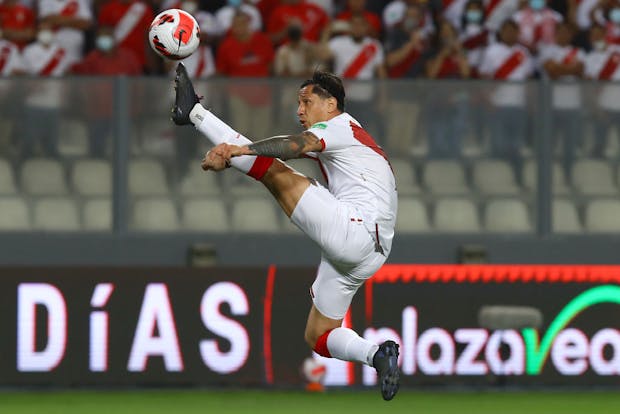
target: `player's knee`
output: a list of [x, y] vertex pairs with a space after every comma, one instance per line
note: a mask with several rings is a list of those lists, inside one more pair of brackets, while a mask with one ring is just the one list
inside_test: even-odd
[[306, 330], [304, 334], [304, 338], [310, 349], [314, 349], [317, 341], [318, 337], [311, 329], [306, 329]]

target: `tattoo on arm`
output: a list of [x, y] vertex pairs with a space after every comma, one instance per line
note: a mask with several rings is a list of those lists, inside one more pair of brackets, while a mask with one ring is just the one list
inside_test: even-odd
[[307, 152], [321, 150], [320, 142], [314, 134], [307, 132], [303, 132], [299, 134], [272, 137], [262, 140], [249, 145], [248, 148], [252, 151], [254, 155], [260, 155], [275, 158], [279, 158], [283, 160], [298, 158]]

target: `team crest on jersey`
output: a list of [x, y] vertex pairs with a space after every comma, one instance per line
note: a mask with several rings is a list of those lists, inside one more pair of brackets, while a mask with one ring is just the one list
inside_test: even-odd
[[317, 123], [313, 125], [312, 124], [311, 128], [324, 129], [328, 128], [326, 123]]

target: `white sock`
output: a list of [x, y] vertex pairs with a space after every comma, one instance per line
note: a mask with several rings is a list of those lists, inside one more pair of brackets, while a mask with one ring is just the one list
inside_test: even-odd
[[[212, 113], [206, 109], [198, 102], [190, 113], [190, 119], [198, 131], [204, 135], [215, 145], [226, 143], [242, 146], [253, 142], [240, 134]], [[240, 156], [231, 159], [231, 165], [246, 174], [250, 171], [256, 159], [256, 156]]]
[[360, 337], [357, 333], [350, 329], [340, 327], [332, 330], [327, 337], [327, 347], [329, 352], [332, 357], [341, 360], [357, 362], [373, 367], [373, 358], [379, 346]]

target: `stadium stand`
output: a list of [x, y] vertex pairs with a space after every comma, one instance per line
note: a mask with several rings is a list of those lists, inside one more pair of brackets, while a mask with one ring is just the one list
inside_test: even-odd
[[75, 162], [71, 171], [71, 181], [72, 187], [76, 193], [82, 196], [109, 196], [112, 192], [112, 170], [109, 162], [104, 160], [90, 159], [80, 159]]
[[84, 230], [93, 231], [108, 231], [112, 229], [112, 204], [110, 198], [92, 198], [84, 201], [82, 205], [82, 218]]
[[419, 199], [412, 197], [400, 197], [398, 206], [399, 214], [397, 215], [396, 228], [396, 232], [409, 233], [421, 233], [431, 231], [431, 226], [427, 208]]
[[146, 158], [134, 159], [129, 162], [129, 193], [134, 196], [160, 196], [167, 195], [169, 191], [164, 168], [161, 163], [154, 159]]
[[204, 231], [216, 233], [222, 233], [230, 230], [230, 222], [226, 206], [221, 200], [214, 198], [206, 198], [202, 199], [189, 199], [185, 201], [182, 206], [182, 217], [181, 224], [183, 229], [191, 231]]
[[434, 219], [435, 227], [438, 232], [453, 232], [458, 233], [475, 232], [479, 232], [481, 229], [477, 206], [470, 199], [464, 198], [445, 198], [437, 201], [434, 212]]
[[503, 232], [516, 233], [531, 232], [533, 229], [528, 216], [528, 210], [526, 204], [522, 201], [518, 199], [496, 199], [488, 201], [485, 208], [484, 222], [486, 230], [490, 232]]
[[58, 160], [46, 158], [34, 158], [24, 161], [21, 170], [21, 186], [23, 190], [27, 195], [36, 196], [41, 196], [64, 195], [68, 194], [68, 188], [65, 176], [64, 168]]
[[0, 214], [0, 230], [5, 231], [18, 231], [31, 230], [30, 211], [26, 202], [22, 197], [14, 196], [16, 197], [0, 197], [0, 210], [3, 214]]
[[63, 197], [46, 197], [35, 200], [33, 206], [33, 228], [37, 230], [50, 231], [76, 231], [81, 229], [78, 207], [74, 199]]
[[168, 198], [161, 197], [157, 198], [143, 198], [136, 200], [133, 204], [130, 226], [132, 229], [140, 231], [170, 231], [179, 229], [180, 225], [179, 219], [175, 204]]

